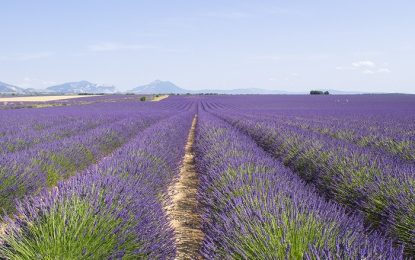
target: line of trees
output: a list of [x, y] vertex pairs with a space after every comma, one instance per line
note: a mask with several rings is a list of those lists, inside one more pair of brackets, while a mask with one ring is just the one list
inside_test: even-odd
[[318, 90], [311, 90], [310, 93], [310, 95], [329, 95], [329, 92], [327, 91], [323, 91], [325, 92]]

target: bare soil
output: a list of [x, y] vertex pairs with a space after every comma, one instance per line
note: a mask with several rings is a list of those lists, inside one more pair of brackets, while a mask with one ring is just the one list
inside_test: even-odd
[[168, 97], [170, 96], [168, 95], [161, 95], [157, 97], [155, 97], [151, 100], [154, 101], [160, 101], [167, 98]]
[[196, 115], [193, 120], [187, 143], [185, 149], [185, 155], [178, 179], [173, 182], [169, 188], [169, 196], [171, 200], [171, 205], [167, 206], [166, 210], [171, 222], [171, 226], [174, 228], [176, 236], [176, 244], [177, 252], [176, 259], [202, 259], [199, 253], [201, 243], [202, 243], [204, 235], [201, 229], [201, 219], [199, 211], [199, 204], [197, 198], [197, 191], [199, 184], [199, 180], [198, 175], [195, 169], [193, 147], [195, 136], [195, 128], [197, 119]]

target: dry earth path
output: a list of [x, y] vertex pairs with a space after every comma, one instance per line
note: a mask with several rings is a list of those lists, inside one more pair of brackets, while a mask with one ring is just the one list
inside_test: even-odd
[[199, 209], [199, 204], [197, 198], [197, 190], [199, 185], [199, 181], [194, 162], [194, 154], [193, 147], [195, 136], [195, 130], [197, 119], [197, 114], [193, 120], [185, 149], [185, 154], [182, 166], [178, 177], [171, 185], [168, 190], [171, 204], [165, 208], [170, 219], [171, 224], [175, 231], [177, 252], [176, 259], [202, 259], [199, 253], [200, 248], [203, 238], [203, 233], [201, 230], [201, 219]]

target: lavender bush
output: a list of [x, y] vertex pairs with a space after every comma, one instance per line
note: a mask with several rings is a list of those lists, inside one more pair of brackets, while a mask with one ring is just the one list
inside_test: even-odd
[[192, 105], [190, 111], [165, 119], [141, 132], [127, 144], [89, 169], [59, 184], [52, 192], [45, 190], [37, 196], [24, 199], [19, 205], [15, 216], [5, 217], [6, 231], [2, 237], [3, 245], [0, 249], [0, 256], [11, 258], [66, 258], [126, 258], [171, 259], [175, 257], [174, 235], [164, 210], [167, 199], [165, 195], [167, 188], [177, 174], [184, 151], [184, 146], [194, 113]]
[[[350, 123], [350, 129], [354, 129], [354, 125], [366, 126], [366, 132], [377, 131], [383, 127], [389, 132], [397, 135], [394, 140], [400, 140], [404, 138], [414, 144], [413, 126], [415, 121], [413, 114], [407, 112], [415, 109], [412, 96], [334, 96], [324, 102], [316, 104], [314, 98], [300, 97], [288, 97], [284, 102], [291, 99], [296, 102], [303, 101], [298, 107], [284, 103], [272, 103], [263, 101], [282, 101], [281, 97], [251, 100], [251, 104], [236, 109], [232, 104], [243, 101], [235, 97], [231, 102], [225, 97], [210, 101], [222, 104], [220, 110], [208, 106], [209, 110], [223, 118], [249, 135], [264, 149], [279, 159], [307, 182], [314, 184], [321, 194], [363, 214], [366, 225], [378, 230], [394, 239], [405, 246], [405, 251], [410, 255], [414, 254], [415, 238], [415, 188], [414, 184], [415, 164], [410, 160], [391, 156], [391, 152], [371, 145], [363, 146], [356, 142], [335, 137], [316, 131], [311, 131], [298, 126], [306, 115], [322, 124], [335, 121], [364, 121], [359, 124]], [[356, 104], [340, 104], [335, 100], [348, 98]], [[394, 131], [390, 125], [395, 125]], [[338, 131], [330, 128], [332, 132]], [[291, 120], [286, 120], [288, 115]]]
[[402, 250], [394, 248], [391, 242], [374, 232], [370, 232], [364, 228], [362, 219], [358, 216], [349, 216], [343, 208], [336, 204], [327, 202], [318, 196], [312, 188], [308, 187], [288, 169], [274, 160], [257, 146], [250, 138], [237, 131], [224, 122], [205, 113], [201, 113], [196, 141], [197, 165], [201, 178], [200, 199], [205, 208], [203, 229], [205, 236], [202, 252], [206, 258], [219, 259], [227, 258], [238, 259], [282, 259], [323, 258], [327, 257], [347, 259], [368, 258], [403, 259]]
[[176, 237], [165, 209], [172, 203], [167, 195], [170, 185], [177, 180], [192, 119], [198, 113], [195, 144], [196, 164], [200, 185], [197, 192], [202, 214], [204, 239], [200, 254], [207, 259], [413, 259], [415, 243], [415, 164], [413, 155], [415, 144], [415, 98], [407, 95], [317, 96], [172, 96], [160, 102], [139, 102], [139, 96], [116, 95], [45, 103], [50, 107], [29, 109], [30, 105], [11, 105], [0, 111], [0, 209], [6, 213], [0, 216], [0, 259], [69, 259], [174, 259], [176, 255]]

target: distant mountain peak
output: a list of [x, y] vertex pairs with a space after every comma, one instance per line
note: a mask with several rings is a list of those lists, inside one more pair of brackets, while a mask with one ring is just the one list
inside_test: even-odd
[[63, 93], [67, 94], [68, 93], [104, 93], [108, 94], [113, 93], [116, 91], [114, 86], [108, 86], [100, 85], [84, 80], [76, 82], [69, 82], [54, 86], [49, 87], [46, 89], [48, 92]]
[[141, 94], [153, 94], [164, 93], [183, 94], [188, 92], [188, 91], [177, 86], [173, 83], [169, 81], [155, 80], [147, 84], [136, 87], [129, 91], [134, 93]]

